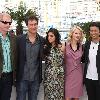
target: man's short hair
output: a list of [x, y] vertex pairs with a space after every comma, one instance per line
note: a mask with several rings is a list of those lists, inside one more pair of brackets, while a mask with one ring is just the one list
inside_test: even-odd
[[11, 19], [11, 23], [12, 21], [11, 15], [6, 12], [2, 12], [1, 14], [0, 12], [0, 20], [4, 19], [3, 18], [3, 16], [9, 16]]
[[38, 25], [38, 17], [35, 15], [31, 15], [27, 17], [26, 16], [25, 22], [27, 27], [28, 23], [28, 21], [30, 20], [33, 21], [31, 20], [36, 20]]
[[89, 26], [90, 27], [91, 27], [95, 26], [99, 28], [100, 31], [100, 22], [91, 22]]

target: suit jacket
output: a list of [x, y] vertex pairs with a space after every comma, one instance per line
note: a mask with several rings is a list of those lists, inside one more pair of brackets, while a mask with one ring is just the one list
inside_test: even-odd
[[[91, 41], [86, 41], [85, 45], [84, 46], [84, 52], [82, 58], [82, 62], [85, 63], [84, 70], [84, 77], [83, 80], [84, 78], [83, 82], [85, 82], [85, 80], [87, 72], [89, 60], [89, 51], [91, 43]], [[100, 82], [100, 41], [99, 43], [96, 57], [96, 64], [98, 76], [99, 84]]]
[[[18, 54], [18, 61], [17, 74], [17, 82], [21, 81], [22, 79], [22, 77], [24, 73], [24, 68], [26, 60], [26, 38], [27, 34], [24, 34], [22, 35], [17, 38], [17, 42]], [[42, 37], [38, 35], [40, 43], [40, 47], [39, 58], [39, 70], [38, 68], [39, 72], [39, 82], [43, 81], [42, 80], [42, 58], [43, 50], [43, 46], [45, 42], [45, 39]]]
[[[17, 47], [16, 42], [17, 44], [16, 40], [16, 36], [14, 35], [8, 35], [10, 42], [10, 47], [11, 51], [10, 49], [11, 53], [11, 65], [13, 72], [13, 78], [16, 78], [15, 77], [16, 70], [17, 64]], [[0, 76], [2, 74], [3, 66], [3, 52], [1, 38], [0, 40]], [[14, 80], [15, 80], [16, 79], [14, 79]]]

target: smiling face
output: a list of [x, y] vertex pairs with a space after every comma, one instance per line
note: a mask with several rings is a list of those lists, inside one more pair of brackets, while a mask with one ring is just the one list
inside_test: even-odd
[[91, 26], [90, 29], [90, 38], [91, 36], [92, 40], [95, 40], [99, 38], [100, 32], [99, 28], [95, 26]]
[[81, 40], [82, 36], [82, 32], [78, 29], [76, 28], [73, 32], [71, 38], [72, 36], [72, 40], [78, 41], [77, 42]]

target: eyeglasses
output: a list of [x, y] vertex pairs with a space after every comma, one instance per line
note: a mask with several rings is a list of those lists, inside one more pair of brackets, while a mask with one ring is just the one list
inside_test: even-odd
[[1, 22], [4, 24], [8, 24], [8, 22], [10, 26], [12, 22], [2, 21], [0, 21]]

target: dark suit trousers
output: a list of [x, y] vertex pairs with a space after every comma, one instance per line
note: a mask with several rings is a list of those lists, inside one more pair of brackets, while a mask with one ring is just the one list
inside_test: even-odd
[[87, 89], [88, 100], [100, 100], [100, 85], [98, 80], [94, 80], [88, 79], [86, 77], [85, 81], [86, 91]]
[[13, 74], [11, 73], [6, 73], [8, 74], [3, 74], [0, 79], [0, 100], [10, 100], [12, 88], [13, 82]]

